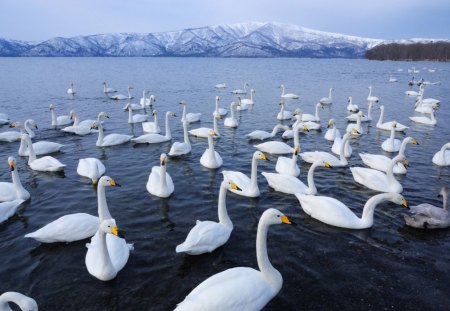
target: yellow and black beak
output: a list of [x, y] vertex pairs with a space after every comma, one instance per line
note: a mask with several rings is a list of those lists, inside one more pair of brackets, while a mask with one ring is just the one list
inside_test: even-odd
[[118, 228], [114, 226], [115, 227], [111, 227], [110, 230], [113, 235], [117, 236], [119, 235]]
[[413, 139], [411, 143], [415, 145], [419, 145], [419, 144], [416, 139]]
[[13, 171], [14, 171], [15, 167], [15, 165], [14, 161], [9, 161], [10, 170]]
[[234, 182], [232, 183], [231, 184], [231, 189], [235, 190], [242, 191], [241, 187], [240, 189]]
[[402, 201], [402, 206], [405, 206], [403, 207], [409, 208], [407, 201], [404, 199]]
[[303, 129], [304, 131], [309, 132], [309, 128], [305, 125], [304, 124]]
[[91, 125], [91, 129], [97, 129], [98, 127], [96, 123], [94, 123]]
[[16, 127], [16, 123], [14, 122], [15, 123], [10, 123], [9, 126], [9, 128], [15, 128]]
[[294, 149], [294, 155], [297, 156], [299, 151], [299, 147], [297, 145]]
[[114, 179], [110, 179], [109, 182], [110, 185], [116, 187], [121, 187], [121, 185], [117, 183]]
[[279, 218], [281, 218], [282, 223], [291, 225], [294, 224], [287, 216], [283, 215]]
[[260, 156], [261, 160], [269, 161], [270, 163], [270, 161], [264, 153], [263, 152]]
[[324, 167], [328, 168], [332, 168], [332, 167], [329, 163], [325, 161], [324, 163]]
[[359, 136], [360, 132], [356, 129], [354, 129], [351, 131], [355, 134], [358, 134]]
[[406, 158], [403, 162], [403, 164], [407, 169], [409, 166], [409, 162]]

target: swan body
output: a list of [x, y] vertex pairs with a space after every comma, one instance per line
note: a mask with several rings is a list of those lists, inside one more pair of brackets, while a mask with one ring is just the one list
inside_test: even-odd
[[183, 122], [183, 133], [184, 141], [182, 142], [174, 142], [172, 145], [168, 155], [172, 157], [184, 155], [190, 153], [192, 148], [191, 147], [190, 141], [188, 136], [187, 127], [187, 121]]
[[402, 142], [398, 139], [395, 139], [395, 134], [396, 122], [395, 120], [392, 124], [392, 127], [390, 137], [384, 141], [383, 142], [381, 146], [384, 151], [389, 152], [395, 152], [399, 151], [401, 143]]
[[367, 99], [368, 102], [373, 102], [377, 103], [379, 102], [379, 98], [375, 96], [372, 96], [372, 86], [369, 86], [368, 89], [369, 89], [369, 93]]
[[290, 146], [283, 142], [275, 141], [271, 141], [263, 143], [253, 146], [259, 149], [260, 151], [272, 154], [286, 154], [293, 153], [294, 149]]
[[426, 125], [430, 125], [432, 126], [436, 125], [437, 121], [434, 115], [434, 110], [431, 110], [430, 117], [422, 116], [416, 117], [418, 116], [413, 117], [409, 117], [410, 120], [414, 122]]
[[285, 108], [285, 102], [282, 100], [280, 103], [281, 109], [279, 113], [277, 115], [277, 119], [280, 120], [288, 120], [292, 119], [293, 115], [291, 111], [286, 111]]
[[410, 206], [409, 210], [410, 214], [403, 214], [404, 218], [407, 225], [415, 228], [424, 229], [431, 229], [446, 228], [450, 227], [450, 214], [448, 208], [448, 187], [442, 187], [440, 193], [443, 198], [443, 209], [428, 203], [423, 203], [416, 206]]
[[[339, 155], [340, 155], [341, 143], [342, 145], [343, 140], [339, 137], [337, 136], [334, 141], [331, 149], [334, 154]], [[352, 148], [349, 143], [349, 140], [347, 140], [344, 146], [344, 156], [348, 158], [349, 157], [351, 157], [352, 153]]]
[[282, 192], [288, 194], [292, 194], [301, 193], [306, 194], [313, 195], [317, 194], [317, 189], [314, 182], [314, 173], [315, 169], [319, 166], [327, 167], [327, 168], [331, 167], [328, 163], [320, 160], [313, 162], [309, 170], [307, 179], [308, 181], [308, 186], [294, 176], [274, 173], [261, 172], [266, 179], [270, 187], [271, 187], [277, 191]]
[[[365, 165], [369, 166], [370, 168], [378, 170], [384, 172], [386, 172], [392, 159], [384, 155], [376, 154], [360, 153], [359, 155]], [[405, 154], [406, 145], [409, 143], [416, 145], [418, 145], [417, 141], [411, 137], [407, 137], [403, 139], [403, 140], [400, 146], [399, 153], [404, 156]], [[397, 162], [393, 168], [393, 174], [406, 174], [407, 171], [405, 163]]]
[[[32, 144], [36, 155], [41, 155], [59, 152], [62, 147], [64, 147], [64, 145], [58, 143], [47, 141], [40, 141]], [[21, 156], [29, 156], [29, 151], [27, 145], [24, 141], [25, 140], [20, 140], [20, 146], [19, 147], [18, 154]], [[17, 122], [11, 125], [14, 127], [17, 127]], [[29, 135], [30, 132], [27, 131]], [[19, 139], [20, 139], [20, 135], [19, 134]], [[26, 130], [26, 125], [25, 128]]]
[[92, 183], [95, 185], [103, 174], [105, 173], [106, 169], [102, 162], [99, 159], [95, 158], [84, 158], [79, 160], [77, 168], [77, 173], [78, 175], [86, 177], [92, 180]]
[[290, 129], [288, 127], [283, 125], [277, 124], [273, 129], [271, 133], [261, 130], [256, 130], [246, 135], [246, 137], [250, 140], [264, 140], [275, 137], [276, 134], [282, 129], [286, 130]]
[[94, 121], [95, 123], [95, 120], [88, 119], [81, 122], [80, 121], [75, 111], [70, 111], [70, 118], [74, 120], [73, 124], [62, 129], [61, 130], [68, 133], [72, 133], [81, 136], [89, 134], [93, 131], [91, 126]]
[[[380, 108], [380, 114], [379, 119], [376, 125], [376, 126], [378, 129], [390, 131], [392, 128], [392, 123], [395, 121], [383, 122], [384, 116], [384, 109], [385, 109], [384, 105], [381, 105]], [[396, 125], [395, 131], [400, 132], [404, 131], [409, 128], [408, 127], [397, 122]]]
[[168, 141], [172, 139], [171, 133], [169, 125], [169, 117], [174, 117], [176, 116], [174, 112], [167, 111], [166, 114], [165, 119], [166, 135], [154, 134], [145, 134], [132, 139], [130, 140], [136, 143], [159, 143]]
[[292, 126], [292, 129], [287, 128], [283, 133], [282, 136], [283, 139], [291, 139], [295, 137], [294, 129], [297, 125], [298, 132], [309, 132], [309, 130], [310, 130], [308, 126], [312, 126], [312, 129], [316, 130], [321, 128], [320, 127], [320, 123], [310, 122], [301, 122], [300, 119], [301, 115], [295, 115], [293, 116], [297, 119], [296, 120]]
[[[19, 205], [26, 201], [22, 199], [15, 199], [15, 200], [3, 202], [0, 203], [0, 224], [12, 216], [16, 211]], [[0, 185], [1, 187], [1, 182]]]
[[122, 100], [131, 99], [134, 97], [131, 95], [131, 91], [133, 88], [132, 86], [128, 86], [127, 91], [128, 89], [128, 96], [126, 96], [122, 94], [116, 94], [111, 96], [110, 99], [117, 100]]
[[182, 116], [181, 121], [182, 122], [186, 121], [188, 123], [192, 123], [199, 122], [201, 117], [202, 113], [186, 113], [186, 109], [187, 103], [186, 101], [181, 101], [180, 103], [183, 107], [183, 112]]
[[237, 110], [239, 111], [248, 110], [248, 108], [249, 108], [247, 104], [243, 103], [242, 102], [242, 101], [240, 97], [238, 97], [238, 99], [236, 109]]
[[181, 311], [194, 310], [198, 311], [215, 310], [248, 310], [246, 311], [260, 310], [280, 291], [283, 281], [281, 274], [271, 265], [267, 253], [267, 237], [268, 229], [271, 225], [278, 224], [292, 224], [288, 218], [276, 209], [270, 208], [263, 213], [259, 221], [256, 242], [256, 248], [259, 270], [245, 267], [237, 267], [226, 270], [210, 277], [204, 281], [191, 291], [189, 295], [177, 306], [176, 310]]
[[212, 130], [209, 135], [208, 138], [208, 148], [205, 150], [200, 159], [200, 163], [205, 167], [211, 169], [215, 169], [219, 167], [223, 164], [223, 161], [221, 157], [218, 152], [214, 150], [214, 146], [213, 137], [216, 133]]
[[449, 166], [450, 164], [450, 143], [447, 143], [443, 145], [440, 151], [436, 152], [433, 157], [432, 160], [433, 163], [439, 166]]
[[0, 182], [0, 202], [13, 201], [19, 199], [24, 200], [28, 200], [30, 197], [30, 193], [22, 186], [19, 175], [15, 166], [15, 158], [11, 156], [8, 159], [8, 164], [10, 168], [12, 180], [12, 183], [6, 182]]
[[223, 89], [227, 87], [226, 84], [227, 83], [219, 83], [221, 84], [217, 84], [213, 87], [220, 89]]
[[237, 106], [237, 103], [233, 101], [233, 102], [230, 103], [230, 117], [225, 118], [224, 122], [224, 126], [230, 127], [234, 128], [238, 126], [239, 124], [235, 117], [234, 112], [234, 111], [233, 107]]
[[354, 104], [353, 104], [351, 95], [348, 99], [348, 101], [347, 110], [351, 112], [358, 112], [359, 110], [359, 109], [358, 105]]
[[20, 138], [21, 133], [17, 131], [8, 131], [0, 133], [0, 141], [7, 142], [13, 142], [19, 140]]
[[128, 123], [139, 123], [144, 122], [148, 120], [148, 116], [145, 114], [133, 114], [133, 111], [131, 107], [131, 103], [129, 103], [125, 106], [125, 110], [128, 110], [128, 115], [129, 113], [128, 119]]
[[336, 127], [334, 119], [330, 119], [328, 122], [328, 129], [324, 136], [325, 139], [329, 141], [334, 141], [336, 137], [340, 137], [341, 136], [340, 132]]
[[159, 197], [166, 198], [170, 196], [174, 191], [174, 185], [171, 176], [166, 172], [167, 156], [163, 153], [160, 158], [160, 166], [156, 166], [152, 167], [152, 170], [149, 176], [146, 187], [149, 193]]
[[[74, 126], [85, 126], [90, 127], [95, 120], [91, 119], [87, 119], [82, 121], [81, 122], [76, 112], [72, 110], [71, 112], [70, 110], [69, 116], [74, 120], [73, 125]], [[32, 136], [31, 138], [33, 138]]]
[[242, 106], [243, 105], [254, 105], [253, 95], [255, 92], [254, 88], [253, 90], [252, 88], [250, 91], [250, 98], [248, 99], [249, 98], [241, 99], [240, 101]]
[[17, 304], [22, 311], [38, 311], [38, 306], [35, 300], [20, 293], [16, 292], [6, 292], [1, 295], [0, 296], [0, 310], [5, 311], [12, 311], [12, 310], [9, 305], [9, 301], [10, 302]]
[[244, 83], [244, 88], [242, 89], [236, 89], [230, 92], [233, 94], [238, 95], [246, 94], [247, 92], [247, 87], [249, 86], [248, 83]]
[[131, 106], [129, 106], [132, 111], [144, 110], [144, 106], [139, 105], [141, 104], [127, 103], [123, 108], [123, 110], [127, 110], [127, 105], [129, 104]]
[[239, 187], [234, 183], [225, 179], [221, 183], [219, 194], [218, 205], [218, 214], [219, 222], [197, 220], [196, 225], [191, 229], [183, 243], [179, 244], [176, 248], [176, 253], [184, 252], [191, 255], [197, 255], [213, 251], [227, 242], [233, 229], [233, 225], [231, 220], [228, 215], [226, 205], [226, 197], [227, 189], [233, 189], [239, 191]]
[[374, 214], [374, 210], [377, 205], [385, 201], [388, 201], [406, 206], [407, 204], [403, 196], [397, 193], [382, 193], [369, 198], [364, 207], [361, 218], [355, 215], [354, 212], [341, 202], [333, 198], [324, 196], [316, 196], [299, 194], [295, 194], [301, 205], [301, 206], [305, 213], [318, 220], [329, 225], [343, 228], [354, 229], [365, 229], [373, 226]]
[[68, 125], [73, 123], [73, 120], [67, 115], [60, 116], [56, 116], [55, 107], [53, 104], [49, 104], [49, 109], [51, 113], [52, 120], [51, 125], [54, 126], [61, 126]]
[[395, 78], [391, 75], [389, 79], [389, 82], [394, 83], [392, 82], [397, 82], [397, 79]]
[[297, 164], [298, 153], [300, 149], [298, 145], [294, 147], [294, 152], [292, 158], [289, 158], [280, 156], [278, 157], [275, 169], [277, 173], [286, 175], [290, 175], [296, 177], [300, 175], [300, 169]]
[[225, 179], [234, 181], [241, 190], [230, 188], [229, 190], [234, 193], [244, 196], [249, 197], [258, 197], [260, 194], [260, 192], [257, 181], [257, 172], [258, 160], [262, 160], [267, 161], [267, 158], [265, 154], [259, 151], [255, 151], [252, 157], [251, 174], [250, 178], [246, 175], [241, 172], [237, 171], [228, 171], [224, 170], [222, 173]]
[[220, 132], [219, 134], [217, 120], [221, 118], [220, 115], [213, 115], [213, 129], [204, 127], [199, 128], [195, 129], [189, 130], [189, 134], [194, 136], [197, 137], [208, 138], [209, 134], [211, 130], [214, 130], [215, 134], [215, 138], [219, 138], [220, 136]]
[[0, 135], [0, 141], [9, 142], [13, 142], [19, 140], [20, 140], [20, 136], [21, 134], [26, 132], [30, 137], [35, 137], [35, 134], [32, 128], [37, 128], [35, 121], [31, 119], [27, 119], [23, 124], [20, 122], [14, 122], [9, 125], [10, 128], [19, 128], [21, 132], [15, 131], [11, 131], [1, 132]]
[[33, 148], [30, 137], [26, 134], [21, 134], [21, 139], [25, 140], [25, 141], [28, 146], [29, 152], [29, 157], [28, 164], [33, 170], [40, 171], [55, 172], [59, 171], [63, 171], [66, 165], [62, 163], [56, 159], [50, 156], [45, 156], [40, 158], [36, 158], [36, 155]]
[[304, 122], [310, 121], [313, 122], [320, 122], [319, 111], [319, 109], [323, 109], [323, 106], [320, 102], [316, 104], [315, 113], [315, 115], [309, 114], [302, 114], [301, 120]]
[[281, 98], [282, 99], [290, 100], [299, 99], [299, 96], [295, 94], [291, 93], [287, 93], [286, 95], [285, 91], [285, 86], [283, 84], [278, 87], [282, 89]]
[[331, 88], [330, 87], [328, 97], [325, 97], [321, 98], [319, 102], [324, 105], [327, 105], [332, 104], [332, 91], [335, 89]]
[[415, 97], [420, 96], [420, 92], [415, 91], [411, 90], [407, 90], [409, 91], [405, 91], [405, 95], [412, 97]]
[[322, 161], [327, 162], [333, 167], [342, 167], [347, 165], [348, 161], [344, 153], [344, 147], [347, 142], [351, 137], [350, 133], [346, 133], [343, 137], [340, 148], [339, 158], [328, 152], [320, 151], [306, 152], [300, 153], [301, 158], [306, 162], [310, 163], [314, 163], [315, 161], [320, 159]]
[[158, 124], [158, 119], [157, 117], [158, 113], [155, 109], [152, 114], [154, 117], [154, 121], [152, 122], [148, 122], [148, 121], [140, 123], [142, 124], [143, 131], [146, 133], [157, 134], [158, 134], [162, 131], [161, 130]]
[[219, 107], [219, 100], [220, 100], [219, 96], [215, 96], [215, 109], [213, 113], [214, 116], [222, 116], [227, 114], [228, 113], [227, 109]]
[[67, 94], [72, 95], [76, 94], [76, 91], [75, 91], [73, 82], [71, 82], [69, 88], [67, 90]]
[[0, 125], [2, 125], [10, 123], [10, 119], [8, 115], [4, 113], [0, 113]]
[[[361, 122], [367, 122], [372, 121], [372, 117], [371, 115], [373, 106], [373, 102], [368, 102], [369, 108], [368, 106], [368, 111], [367, 115], [362, 116], [361, 118]], [[348, 121], [355, 122], [357, 121], [357, 116], [358, 116], [357, 112], [346, 117]]]
[[363, 132], [361, 124], [361, 120], [364, 115], [362, 111], [359, 111], [357, 114], [357, 118], [356, 123], [357, 124], [353, 123], [348, 124], [346, 129], [346, 133], [351, 133], [354, 135], [358, 136], [362, 134], [363, 134]]
[[96, 142], [96, 146], [99, 147], [105, 147], [118, 145], [126, 143], [130, 141], [133, 136], [129, 135], [113, 133], [108, 135], [104, 136], [103, 126], [101, 122], [94, 122], [92, 126], [93, 127], [97, 127], [98, 129], [98, 138]]
[[147, 98], [147, 94], [150, 92], [146, 90], [144, 90], [142, 96], [140, 100], [140, 107], [141, 109], [145, 107], [146, 106], [150, 105], [150, 100], [151, 99]]
[[377, 170], [361, 167], [350, 167], [354, 180], [358, 183], [368, 188], [376, 191], [385, 192], [392, 192], [401, 193], [403, 189], [402, 185], [396, 180], [393, 174], [393, 168], [397, 162], [404, 161], [405, 159], [403, 155], [399, 154], [391, 160], [390, 164], [385, 173]]
[[438, 104], [434, 103], [425, 103], [423, 100], [419, 99], [416, 102], [414, 111], [417, 112], [425, 114], [431, 114], [432, 110], [434, 110], [438, 108]]
[[106, 82], [103, 82], [103, 91], [105, 94], [110, 93], [118, 92], [113, 88], [109, 87], [108, 86]]

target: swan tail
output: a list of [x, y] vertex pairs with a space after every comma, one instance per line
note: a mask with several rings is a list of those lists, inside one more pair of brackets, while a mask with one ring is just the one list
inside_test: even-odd
[[127, 245], [129, 249], [129, 251], [134, 251], [135, 247], [134, 249], [134, 243], [128, 243]]
[[176, 247], [176, 251], [177, 253], [186, 252], [188, 250], [185, 246], [183, 242], [182, 244], [180, 244]]

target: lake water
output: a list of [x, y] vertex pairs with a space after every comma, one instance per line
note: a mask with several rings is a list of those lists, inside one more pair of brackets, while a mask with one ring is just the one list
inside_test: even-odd
[[[211, 275], [236, 266], [256, 267], [255, 241], [258, 219], [264, 210], [273, 206], [291, 217], [299, 226], [272, 226], [268, 238], [269, 258], [285, 279], [281, 291], [264, 310], [326, 310], [335, 309], [358, 310], [446, 310], [450, 304], [450, 230], [422, 231], [406, 227], [402, 215], [404, 207], [386, 202], [376, 208], [374, 226], [366, 230], [346, 230], [325, 225], [307, 216], [301, 209], [297, 198], [270, 190], [263, 176], [257, 175], [261, 196], [255, 200], [228, 193], [227, 199], [228, 211], [235, 227], [227, 244], [210, 254], [193, 256], [175, 253], [175, 247], [183, 241], [196, 220], [217, 220], [217, 193], [222, 179], [221, 169], [238, 170], [249, 175], [251, 156], [255, 149], [244, 135], [256, 129], [271, 130], [276, 123], [281, 83], [285, 84], [287, 92], [300, 94], [300, 101], [288, 103], [288, 111], [300, 106], [305, 113], [313, 113], [317, 100], [328, 95], [328, 87], [334, 87], [333, 104], [320, 113], [323, 127], [332, 116], [341, 132], [345, 132], [348, 96], [365, 111], [369, 84], [380, 99], [373, 112], [374, 121], [364, 125], [367, 134], [352, 140], [353, 154], [349, 161], [350, 166], [362, 166], [358, 152], [383, 153], [380, 145], [390, 134], [376, 129], [380, 103], [386, 105], [385, 120], [395, 120], [410, 127], [406, 134], [417, 139], [420, 145], [407, 147], [406, 154], [410, 164], [407, 175], [398, 177], [404, 188], [403, 195], [411, 206], [426, 202], [442, 207], [442, 200], [436, 197], [442, 185], [449, 184], [450, 169], [435, 166], [430, 159], [450, 138], [450, 64], [429, 62], [381, 62], [361, 60], [159, 58], [0, 58], [0, 112], [7, 112], [13, 121], [33, 118], [39, 126], [35, 140], [50, 140], [64, 144], [63, 152], [53, 155], [66, 165], [65, 176], [34, 172], [26, 164], [27, 159], [17, 156], [19, 143], [0, 143], [0, 181], [11, 181], [7, 157], [15, 154], [22, 183], [31, 194], [31, 199], [22, 205], [15, 216], [0, 225], [0, 293], [9, 290], [19, 291], [36, 299], [41, 310], [171, 310], [196, 286]], [[226, 128], [219, 120], [219, 130], [222, 136], [215, 146], [225, 162], [220, 170], [209, 170], [200, 165], [199, 158], [207, 146], [207, 140], [192, 138], [192, 154], [169, 162], [167, 166], [175, 185], [175, 193], [167, 200], [149, 195], [145, 187], [151, 167], [158, 164], [160, 154], [169, 151], [171, 143], [148, 145], [127, 144], [106, 148], [95, 147], [96, 134], [83, 137], [69, 135], [51, 127], [49, 104], [56, 104], [58, 116], [74, 109], [82, 119], [95, 118], [100, 111], [107, 111], [111, 117], [105, 124], [108, 133], [142, 134], [141, 126], [129, 126], [122, 108], [127, 101], [113, 101], [104, 96], [102, 89], [103, 80], [124, 94], [128, 85], [134, 85], [135, 104], [145, 88], [157, 97], [155, 107], [160, 113], [160, 124], [165, 111], [172, 110], [179, 116], [171, 121], [173, 141], [182, 141], [181, 111], [180, 100], [188, 101], [188, 111], [203, 113], [201, 125], [211, 127], [215, 94], [221, 97], [220, 106], [228, 108], [233, 98], [230, 92], [248, 82], [256, 91], [254, 109], [237, 113], [240, 124], [237, 129]], [[68, 244], [41, 244], [23, 236], [68, 213], [80, 212], [97, 213], [96, 192], [88, 180], [76, 174], [78, 158], [97, 157], [104, 162], [108, 174], [123, 187], [106, 189], [110, 212], [135, 248], [124, 269], [110, 282], [99, 281], [88, 273], [84, 262], [87, 240]], [[335, 197], [349, 206], [359, 216], [367, 199], [377, 193], [355, 183], [349, 168], [317, 169], [315, 179], [319, 194]], [[431, 81], [442, 81], [442, 85], [429, 85], [424, 96], [440, 99], [442, 103], [436, 114], [438, 124], [434, 127], [418, 126], [407, 118], [413, 115], [414, 99], [404, 96], [411, 76], [407, 71], [412, 65], [422, 71], [414, 76]], [[331, 144], [323, 138], [324, 132], [312, 132], [300, 135], [301, 151], [330, 150]], [[276, 161], [259, 163], [259, 171], [274, 171]], [[73, 98], [66, 94], [69, 81], [74, 81], [77, 92]], [[299, 160], [302, 181], [306, 181], [308, 165]], [[229, 87], [218, 91], [212, 86], [224, 82]], [[399, 79], [397, 83], [388, 83], [390, 73]], [[424, 67], [437, 69], [430, 74]], [[6, 125], [0, 131], [10, 130]]]

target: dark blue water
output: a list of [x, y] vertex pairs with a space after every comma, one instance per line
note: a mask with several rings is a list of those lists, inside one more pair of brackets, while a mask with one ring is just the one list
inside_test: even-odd
[[[287, 105], [290, 111], [300, 106], [305, 113], [313, 113], [316, 102], [327, 95], [329, 87], [334, 87], [334, 103], [321, 112], [322, 126], [332, 116], [343, 133], [348, 95], [365, 111], [369, 84], [386, 108], [385, 121], [396, 120], [411, 127], [406, 134], [419, 140], [420, 146], [408, 146], [406, 152], [410, 165], [407, 175], [399, 177], [404, 187], [403, 195], [411, 205], [427, 202], [440, 206], [442, 202], [436, 197], [441, 186], [449, 183], [450, 170], [432, 165], [431, 158], [450, 138], [450, 118], [449, 93], [450, 65], [443, 63], [371, 62], [363, 60], [150, 58], [0, 58], [0, 112], [7, 112], [13, 120], [22, 121], [31, 117], [39, 124], [36, 140], [49, 140], [65, 144], [64, 151], [54, 156], [67, 165], [64, 176], [34, 172], [17, 153], [19, 143], [0, 143], [0, 181], [11, 181], [6, 157], [15, 154], [22, 183], [31, 192], [31, 199], [22, 205], [15, 216], [0, 225], [0, 292], [15, 290], [35, 298], [42, 310], [171, 310], [196, 286], [209, 276], [235, 266], [257, 267], [255, 252], [256, 229], [259, 217], [266, 208], [275, 207], [291, 217], [299, 226], [275, 226], [270, 229], [268, 248], [271, 261], [284, 277], [283, 290], [267, 305], [266, 310], [392, 309], [396, 310], [447, 309], [450, 302], [448, 287], [450, 283], [450, 230], [420, 231], [406, 227], [402, 217], [403, 207], [385, 202], [376, 209], [374, 226], [370, 229], [353, 231], [330, 227], [310, 218], [302, 211], [296, 198], [272, 191], [262, 176], [257, 177], [262, 195], [256, 200], [229, 194], [227, 198], [229, 216], [235, 224], [228, 244], [209, 255], [189, 256], [175, 253], [175, 246], [183, 241], [196, 219], [216, 221], [218, 189], [222, 179], [221, 170], [208, 170], [200, 165], [199, 158], [207, 146], [207, 140], [192, 138], [192, 153], [184, 158], [169, 161], [168, 168], [175, 185], [175, 192], [168, 200], [150, 196], [145, 187], [151, 167], [158, 164], [160, 153], [169, 151], [171, 143], [135, 146], [131, 143], [107, 148], [96, 148], [96, 134], [83, 137], [68, 135], [52, 128], [48, 105], [56, 104], [58, 116], [75, 109], [81, 119], [94, 118], [101, 111], [107, 111], [111, 117], [104, 125], [109, 133], [142, 134], [142, 127], [127, 125], [127, 114], [121, 109], [127, 101], [110, 101], [102, 92], [103, 80], [124, 94], [128, 85], [134, 85], [134, 103], [138, 103], [143, 89], [149, 89], [158, 98], [154, 106], [160, 113], [160, 124], [165, 111], [172, 110], [181, 116], [180, 100], [187, 100], [189, 112], [203, 112], [201, 126], [211, 127], [215, 95], [221, 96], [221, 107], [227, 107], [233, 99], [229, 92], [248, 82], [256, 91], [254, 109], [237, 113], [241, 125], [236, 129], [225, 128], [219, 120], [222, 137], [215, 146], [225, 162], [222, 168], [250, 173], [250, 160], [254, 149], [244, 135], [256, 129], [271, 130], [276, 123], [281, 83], [285, 84], [288, 92], [299, 93], [301, 100]], [[111, 213], [135, 249], [125, 267], [112, 282], [100, 282], [87, 272], [84, 261], [87, 240], [69, 244], [41, 244], [24, 236], [63, 215], [76, 212], [97, 213], [96, 192], [87, 180], [76, 174], [78, 158], [99, 157], [105, 165], [108, 175], [116, 179], [123, 187], [106, 189]], [[317, 169], [315, 178], [319, 194], [338, 198], [360, 215], [365, 201], [376, 193], [355, 183], [347, 168]], [[442, 81], [441, 85], [428, 86], [425, 95], [443, 101], [436, 115], [438, 123], [435, 127], [417, 126], [407, 119], [413, 115], [413, 99], [404, 96], [410, 76], [405, 70], [413, 65], [423, 71], [415, 76], [431, 81]], [[368, 134], [352, 141], [353, 155], [349, 161], [351, 167], [363, 165], [357, 152], [383, 153], [380, 144], [390, 135], [375, 128], [379, 104], [374, 107], [373, 122], [363, 125]], [[300, 137], [302, 151], [329, 150], [331, 146], [323, 137], [324, 133], [310, 132]], [[182, 128], [179, 117], [171, 121], [173, 141], [182, 141]], [[274, 171], [275, 161], [259, 164], [259, 171]], [[69, 81], [73, 81], [78, 94], [69, 98], [66, 91]], [[302, 171], [300, 179], [305, 181], [309, 165], [299, 162]], [[229, 86], [226, 90], [217, 90], [212, 86], [224, 82]], [[388, 83], [390, 73], [399, 79], [399, 83]], [[437, 68], [435, 73], [426, 72], [423, 67]], [[10, 130], [4, 125], [0, 131]]]

